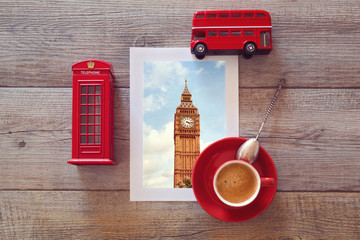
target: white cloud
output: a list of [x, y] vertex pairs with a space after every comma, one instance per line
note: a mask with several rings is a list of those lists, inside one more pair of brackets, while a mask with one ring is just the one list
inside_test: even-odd
[[196, 73], [197, 74], [199, 75], [200, 74], [204, 71], [204, 68], [201, 68], [197, 70]]
[[143, 145], [143, 166], [144, 170], [143, 173], [144, 187], [163, 188], [173, 188], [173, 170], [174, 148], [173, 132], [174, 122], [168, 122], [162, 129], [158, 130], [152, 128], [144, 123], [143, 130], [144, 128]]
[[143, 106], [144, 112], [148, 112], [160, 110], [161, 108], [167, 104], [167, 102], [166, 98], [160, 95], [156, 94], [155, 97], [153, 94], [149, 94], [151, 95], [145, 96], [143, 102]]
[[146, 81], [144, 81], [144, 88], [148, 88], [159, 89], [163, 90], [168, 88], [175, 81], [183, 81], [188, 76], [190, 72], [188, 68], [184, 67], [181, 62], [173, 62], [169, 61], [163, 62], [157, 62], [156, 61], [148, 63], [145, 73], [145, 77]]
[[183, 83], [187, 76], [189, 75], [190, 71], [187, 67], [184, 67], [182, 63], [173, 61], [159, 62], [153, 61], [155, 62], [146, 62], [144, 66], [144, 91], [144, 96], [143, 105], [144, 112], [159, 111], [168, 104], [169, 98], [168, 94], [168, 90], [174, 88], [174, 84], [179, 83]]
[[219, 69], [220, 68], [225, 65], [225, 61], [219, 61], [217, 62], [215, 67]]
[[154, 99], [153, 95], [149, 95], [149, 96], [144, 97], [143, 103], [143, 107], [145, 112], [159, 110], [160, 108], [161, 107], [155, 104], [154, 103]]
[[[149, 125], [143, 124], [143, 132], [144, 130], [143, 141], [143, 186], [149, 188], [173, 188], [174, 156], [174, 144], [173, 135], [174, 123], [173, 121], [166, 124], [162, 129], [158, 130], [154, 129]], [[200, 153], [208, 146], [214, 142], [205, 142], [200, 139]]]

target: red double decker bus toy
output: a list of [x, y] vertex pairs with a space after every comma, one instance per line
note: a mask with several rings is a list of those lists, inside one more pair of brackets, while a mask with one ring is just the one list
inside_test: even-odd
[[271, 18], [268, 12], [263, 10], [236, 10], [232, 11], [200, 11], [195, 13], [193, 18], [191, 47], [191, 51], [199, 59], [203, 59], [207, 53], [235, 53], [243, 54], [244, 58], [249, 58], [255, 54], [269, 54], [272, 49], [271, 22]]
[[98, 60], [86, 60], [72, 65], [73, 75], [73, 107], [72, 130], [72, 159], [67, 162], [78, 165], [109, 165], [116, 164], [113, 160], [114, 147], [113, 126], [114, 91], [113, 90], [113, 70], [111, 64]]

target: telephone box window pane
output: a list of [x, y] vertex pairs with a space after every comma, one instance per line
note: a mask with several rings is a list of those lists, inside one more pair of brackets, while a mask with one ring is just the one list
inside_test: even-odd
[[101, 118], [101, 116], [95, 116], [95, 122], [96, 124], [100, 124]]
[[80, 144], [101, 144], [101, 111], [102, 113], [101, 106], [102, 102], [101, 96], [102, 86], [90, 85], [92, 86], [80, 86], [81, 95], [80, 96], [80, 101], [81, 103], [79, 107], [80, 109]]
[[88, 114], [93, 114], [94, 112], [94, 106], [93, 105], [89, 105], [88, 108]]
[[93, 123], [94, 119], [94, 116], [88, 116], [88, 123]]
[[93, 104], [94, 102], [94, 97], [92, 96], [88, 96], [88, 102], [89, 104]]
[[95, 96], [95, 104], [100, 104], [101, 102], [101, 96]]
[[94, 131], [94, 127], [92, 126], [88, 126], [88, 133], [93, 133]]
[[81, 116], [81, 122], [82, 124], [86, 123], [86, 116]]
[[81, 94], [87, 94], [86, 87], [87, 86], [81, 86]]
[[101, 94], [101, 86], [96, 86], [95, 89], [95, 94]]
[[88, 89], [88, 94], [93, 94], [94, 92], [94, 86], [89, 86]]

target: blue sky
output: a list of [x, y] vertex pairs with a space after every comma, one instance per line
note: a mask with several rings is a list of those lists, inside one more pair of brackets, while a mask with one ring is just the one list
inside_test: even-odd
[[200, 116], [200, 140], [201, 150], [213, 142], [225, 137], [225, 62], [221, 61], [153, 61], [151, 62], [144, 62], [144, 76], [143, 114], [144, 120], [143, 127], [144, 187], [172, 187], [173, 181], [173, 166], [174, 152], [173, 147], [174, 143], [173, 136], [174, 115], [177, 107], [180, 103], [185, 84], [185, 79], [187, 79], [188, 88], [191, 94], [194, 105], [198, 108]]

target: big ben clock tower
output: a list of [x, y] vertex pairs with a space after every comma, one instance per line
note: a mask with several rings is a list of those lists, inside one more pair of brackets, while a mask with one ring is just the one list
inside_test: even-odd
[[187, 86], [187, 80], [185, 80], [185, 87], [181, 96], [181, 102], [176, 111], [174, 118], [174, 147], [175, 151], [174, 156], [174, 188], [180, 187], [181, 184], [183, 184], [184, 179], [191, 179], [192, 170], [196, 160], [200, 153], [200, 126], [198, 109], [193, 105], [192, 100], [192, 96]]

